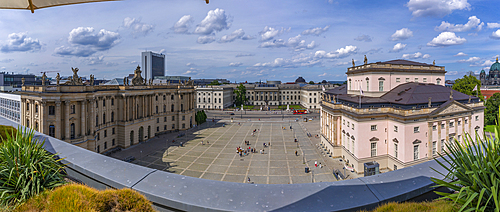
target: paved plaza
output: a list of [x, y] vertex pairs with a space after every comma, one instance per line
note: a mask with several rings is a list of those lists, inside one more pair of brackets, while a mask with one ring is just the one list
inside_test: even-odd
[[[268, 119], [264, 121], [250, 121], [246, 120], [236, 120], [232, 123], [228, 120], [221, 120], [204, 124], [200, 129], [193, 129], [183, 137], [179, 138], [159, 136], [147, 142], [112, 155], [117, 158], [123, 158], [130, 154], [126, 152], [141, 152], [133, 163], [186, 176], [222, 181], [248, 183], [250, 177], [250, 183], [263, 184], [285, 184], [335, 181], [332, 168], [337, 160], [326, 156], [317, 148], [318, 138], [307, 136], [308, 129], [304, 125], [309, 126], [319, 125], [318, 119], [311, 122], [299, 122], [292, 119], [283, 121], [279, 119]], [[256, 153], [248, 153], [242, 157], [236, 153], [237, 147], [246, 148], [251, 147], [256, 149]], [[305, 167], [309, 167], [311, 172], [305, 173]], [[270, 146], [264, 148], [263, 143], [270, 144]], [[250, 145], [246, 145], [244, 141], [249, 141]], [[319, 132], [311, 132], [313, 136]], [[264, 154], [260, 154], [260, 150], [264, 150]], [[296, 137], [299, 142], [293, 142]], [[323, 164], [321, 169], [318, 164]], [[318, 167], [314, 166], [317, 161]]]

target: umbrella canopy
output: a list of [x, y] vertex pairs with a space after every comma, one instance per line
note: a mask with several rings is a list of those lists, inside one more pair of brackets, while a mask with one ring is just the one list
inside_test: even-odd
[[32, 13], [34, 13], [34, 10], [44, 8], [58, 6], [74, 4], [88, 3], [92, 2], [113, 1], [117, 1], [115, 0], [1, 0], [0, 3], [0, 9], [22, 9], [31, 10]]

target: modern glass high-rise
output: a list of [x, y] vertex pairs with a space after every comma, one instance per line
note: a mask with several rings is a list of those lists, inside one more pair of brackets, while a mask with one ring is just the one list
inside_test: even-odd
[[152, 79], [156, 76], [165, 76], [165, 55], [156, 53], [149, 51], [145, 52], [142, 52], [141, 56], [142, 58], [142, 69], [144, 72], [144, 78], [147, 80]]

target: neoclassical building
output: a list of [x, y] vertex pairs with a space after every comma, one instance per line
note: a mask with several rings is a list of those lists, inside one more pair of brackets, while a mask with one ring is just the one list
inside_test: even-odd
[[496, 62], [491, 65], [488, 75], [487, 75], [485, 71], [483, 69], [480, 73], [480, 78], [481, 84], [482, 86], [493, 85], [500, 85], [500, 64], [498, 61], [498, 56], [496, 59]]
[[[171, 131], [184, 130], [193, 126], [195, 110], [195, 92], [192, 81], [179, 84], [153, 84], [152, 81], [146, 82], [142, 77], [138, 66], [131, 82], [126, 78], [118, 85], [100, 85], [92, 86], [83, 84], [81, 79], [77, 74], [78, 69], [73, 69], [74, 75], [66, 84], [59, 84], [59, 78], [57, 78], [57, 85], [25, 85], [20, 93], [21, 97], [21, 124], [48, 135], [96, 152], [101, 153], [116, 147], [127, 148], [133, 145], [151, 138], [158, 134]], [[92, 85], [93, 78], [91, 74], [90, 80]]]
[[[375, 161], [380, 165], [380, 169], [393, 170], [406, 167], [432, 159], [445, 149], [445, 143], [455, 139], [463, 141], [465, 133], [470, 133], [474, 140], [476, 131], [481, 136], [483, 132], [484, 106], [478, 97], [464, 94], [443, 86], [445, 72], [444, 67], [402, 60], [373, 63], [347, 68], [348, 84], [328, 91], [323, 95], [323, 100], [321, 104], [321, 141], [335, 157], [340, 157], [348, 161], [348, 165], [354, 168], [357, 173], [363, 173], [364, 163]], [[361, 96], [360, 86], [364, 92]]]

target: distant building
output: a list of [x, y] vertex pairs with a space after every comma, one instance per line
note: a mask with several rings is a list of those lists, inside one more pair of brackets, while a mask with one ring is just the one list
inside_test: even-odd
[[498, 61], [498, 56], [496, 59], [496, 62], [491, 65], [488, 75], [486, 75], [486, 73], [483, 69], [480, 73], [481, 86], [496, 85], [500, 85], [500, 64]]
[[216, 86], [212, 86], [196, 86], [197, 100], [197, 108], [204, 109], [222, 109], [227, 108], [233, 106], [233, 100], [232, 102], [233, 94], [233, 87], [226, 85]]
[[145, 141], [163, 133], [189, 129], [195, 124], [195, 91], [191, 81], [184, 84], [166, 84], [158, 85], [145, 82], [138, 67], [135, 71], [135, 77], [125, 84], [119, 78], [111, 80], [110, 85], [85, 85], [75, 71], [72, 79], [58, 85], [27, 85], [19, 92], [21, 101], [21, 114], [20, 121], [22, 125], [67, 142], [98, 153], [102, 153], [114, 148], [126, 148]]
[[410, 166], [433, 159], [445, 150], [445, 144], [453, 140], [464, 141], [466, 132], [475, 140], [475, 132], [483, 136], [484, 114], [484, 105], [478, 97], [467, 95], [443, 86], [446, 72], [444, 67], [404, 60], [394, 60], [392, 61], [372, 63], [348, 68], [347, 73], [348, 84], [343, 85], [328, 91], [322, 96], [321, 111], [321, 141], [334, 157], [341, 157], [359, 174], [363, 173], [364, 164], [376, 161], [379, 165], [381, 170], [394, 170]]
[[145, 80], [148, 81], [149, 79], [153, 79], [156, 77], [161, 76], [165, 76], [165, 72], [166, 64], [165, 55], [161, 54], [154, 53], [150, 51], [146, 51], [148, 52], [142, 52], [142, 68], [144, 71]]
[[200, 86], [207, 85], [214, 81], [217, 81], [222, 84], [229, 84], [230, 82], [229, 80], [225, 79], [193, 79], [195, 85]]
[[0, 92], [0, 116], [4, 117], [17, 123], [20, 124], [20, 118], [21, 118], [20, 114], [20, 110], [21, 106], [20, 105], [21, 99], [21, 95], [13, 94], [11, 94]]
[[41, 78], [36, 76], [32, 74], [17, 74], [5, 72], [0, 72], [0, 91], [5, 91], [7, 92], [21, 90], [22, 84], [22, 80], [24, 77], [24, 84], [27, 85], [41, 85], [42, 83]]
[[305, 85], [306, 82], [304, 78], [300, 77], [298, 77], [295, 81], [296, 84], [304, 83]]

